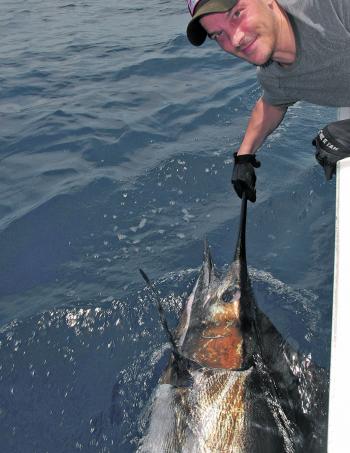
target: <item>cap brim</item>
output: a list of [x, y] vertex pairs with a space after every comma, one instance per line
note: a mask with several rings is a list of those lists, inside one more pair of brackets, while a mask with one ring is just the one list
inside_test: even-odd
[[202, 3], [198, 6], [192, 19], [188, 25], [187, 30], [187, 36], [189, 40], [193, 45], [198, 46], [202, 45], [207, 37], [207, 33], [201, 25], [199, 21], [200, 18], [208, 14], [216, 13], [225, 12], [229, 10], [235, 6], [238, 0], [207, 0]]
[[198, 17], [198, 19], [193, 20], [188, 24], [187, 31], [187, 36], [192, 45], [197, 46], [199, 46], [203, 44], [207, 36], [207, 32], [206, 31], [201, 25]]

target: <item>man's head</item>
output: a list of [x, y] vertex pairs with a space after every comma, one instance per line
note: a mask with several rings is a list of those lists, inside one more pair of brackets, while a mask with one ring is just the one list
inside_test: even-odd
[[238, 0], [187, 0], [188, 6], [192, 19], [188, 25], [187, 30], [187, 36], [189, 40], [193, 45], [198, 46], [203, 44], [207, 36], [207, 32], [202, 26], [200, 22], [200, 18], [208, 14], [224, 12], [228, 11], [232, 8], [237, 4]]
[[281, 43], [281, 20], [283, 16], [276, 0], [187, 0], [192, 17], [187, 29], [187, 36], [191, 43], [198, 46], [204, 42], [207, 36], [212, 39], [216, 40], [220, 47], [226, 51], [256, 65], [262, 65], [268, 62], [279, 50], [279, 43]]

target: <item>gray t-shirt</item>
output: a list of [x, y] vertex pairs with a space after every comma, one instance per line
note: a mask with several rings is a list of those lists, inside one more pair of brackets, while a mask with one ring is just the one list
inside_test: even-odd
[[263, 98], [272, 105], [288, 105], [300, 100], [304, 100], [315, 104], [339, 107], [350, 106], [350, 0], [278, 0], [278, 2], [288, 13], [296, 36], [297, 50], [296, 62], [287, 67], [282, 67], [275, 61], [266, 67], [258, 67], [258, 78], [264, 90]]

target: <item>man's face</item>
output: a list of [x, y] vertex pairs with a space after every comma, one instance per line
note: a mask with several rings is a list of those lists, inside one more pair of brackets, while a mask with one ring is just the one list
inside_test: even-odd
[[223, 13], [215, 13], [204, 16], [199, 21], [208, 34], [209, 38], [216, 40], [220, 47], [227, 52], [239, 57], [255, 65], [261, 65], [267, 63], [272, 56], [276, 47], [277, 35], [277, 27], [276, 18], [273, 8], [277, 8], [274, 0], [239, 0], [235, 7], [228, 11]]

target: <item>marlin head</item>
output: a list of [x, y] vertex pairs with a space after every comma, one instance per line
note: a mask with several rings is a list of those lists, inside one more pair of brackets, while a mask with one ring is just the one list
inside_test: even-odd
[[252, 346], [253, 338], [252, 333], [253, 306], [252, 295], [247, 269], [245, 247], [245, 236], [246, 200], [243, 200], [241, 213], [240, 228], [234, 259], [223, 278], [219, 278], [215, 271], [207, 243], [205, 243], [204, 258], [200, 273], [191, 295], [188, 298], [178, 330], [178, 343], [183, 355], [202, 366], [214, 368], [237, 370], [247, 369], [252, 363]]

